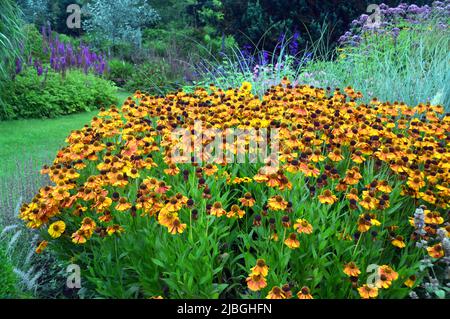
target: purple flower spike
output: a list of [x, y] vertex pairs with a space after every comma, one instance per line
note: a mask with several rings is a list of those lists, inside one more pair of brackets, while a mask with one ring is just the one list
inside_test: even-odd
[[15, 64], [16, 64], [15, 73], [18, 74], [22, 71], [22, 63], [21, 59], [17, 58]]
[[[64, 73], [67, 70], [74, 68], [83, 70], [87, 74], [91, 71], [101, 76], [108, 67], [105, 55], [94, 52], [86, 45], [82, 43], [77, 47], [73, 47], [70, 43], [66, 43], [61, 40], [58, 35], [52, 36], [51, 25], [49, 24], [41, 28], [42, 38], [44, 42], [43, 52], [50, 55], [50, 68], [58, 72]], [[34, 66], [38, 72], [38, 73], [43, 74], [42, 65], [35, 62]]]
[[37, 68], [37, 75], [40, 76], [43, 74], [43, 69], [41, 65], [40, 64]]
[[289, 50], [291, 55], [295, 56], [298, 52], [298, 39], [300, 36], [299, 32], [297, 30], [294, 34], [292, 39], [289, 45]]

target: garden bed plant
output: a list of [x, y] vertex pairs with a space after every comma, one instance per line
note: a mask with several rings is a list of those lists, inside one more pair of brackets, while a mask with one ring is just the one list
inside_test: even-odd
[[[120, 107], [104, 108], [89, 124], [71, 133], [52, 164], [41, 169], [53, 183], [40, 189], [32, 201], [20, 208], [20, 216], [30, 228], [40, 229], [42, 239], [35, 252], [46, 254], [48, 249], [64, 264], [77, 264], [81, 270], [83, 296], [117, 298], [405, 298], [430, 277], [429, 270], [445, 270], [449, 261], [450, 146], [450, 118], [441, 105], [426, 103], [410, 106], [400, 102], [379, 101], [375, 97], [367, 104], [361, 103], [362, 94], [349, 87], [334, 90], [303, 85], [293, 85], [285, 77], [280, 84], [270, 87], [261, 98], [252, 94], [250, 82], [224, 91], [216, 87], [196, 88], [190, 93], [181, 90], [164, 96], [152, 96], [138, 91]], [[272, 155], [257, 154], [254, 142], [267, 145]], [[445, 290], [435, 286], [436, 295], [441, 297]], [[432, 266], [424, 266], [424, 259]]]

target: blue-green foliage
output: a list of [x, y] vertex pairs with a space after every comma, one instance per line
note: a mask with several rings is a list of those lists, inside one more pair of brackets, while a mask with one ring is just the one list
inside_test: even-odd
[[86, 10], [89, 14], [89, 19], [83, 22], [83, 27], [87, 32], [95, 34], [95, 36], [103, 40], [109, 41], [114, 44], [120, 41], [131, 42], [139, 46], [142, 41], [142, 28], [155, 24], [160, 18], [157, 12], [151, 6], [144, 2], [137, 0], [93, 0], [88, 3]]

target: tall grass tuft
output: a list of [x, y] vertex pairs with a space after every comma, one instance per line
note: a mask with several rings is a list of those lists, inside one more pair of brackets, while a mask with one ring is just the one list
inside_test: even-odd
[[[63, 293], [64, 283], [62, 275], [63, 267], [50, 255], [38, 255], [34, 252], [39, 240], [38, 231], [29, 229], [19, 220], [18, 215], [22, 204], [32, 199], [35, 193], [43, 186], [49, 184], [49, 179], [38, 172], [43, 162], [50, 162], [41, 158], [26, 157], [16, 159], [14, 165], [13, 172], [3, 177], [0, 182], [0, 242], [2, 246], [3, 252], [0, 251], [0, 261], [3, 257], [8, 263], [13, 273], [9, 275], [9, 286], [14, 279], [14, 289], [9, 287], [7, 297], [38, 297], [42, 296], [49, 297], [58, 296]], [[4, 164], [2, 169], [8, 166]]]
[[14, 0], [2, 0], [0, 3], [0, 112], [4, 111], [1, 92], [3, 92], [3, 84], [9, 79], [12, 67], [16, 60], [20, 54], [20, 43], [22, 39], [20, 10]]
[[263, 50], [258, 48], [263, 39], [249, 48], [243, 49], [236, 47], [230, 49], [230, 53], [222, 53], [221, 59], [212, 56], [208, 59], [203, 59], [195, 68], [198, 76], [201, 80], [196, 84], [205, 85], [213, 83], [218, 87], [225, 89], [232, 87], [238, 87], [245, 81], [252, 84], [253, 93], [262, 96], [267, 89], [274, 85], [280, 83], [283, 78], [295, 79], [300, 78], [305, 69], [306, 65], [314, 59], [325, 59], [330, 58], [329, 39], [330, 30], [326, 24], [323, 24], [319, 38], [314, 41], [308, 33], [309, 40], [308, 45], [301, 49], [292, 50], [292, 46], [296, 47], [296, 39], [293, 37], [287, 37], [283, 36], [271, 52]]
[[[407, 25], [395, 36], [389, 32], [383, 34], [375, 33], [366, 35], [358, 46], [348, 46], [331, 49], [328, 43], [328, 29], [323, 26], [320, 38], [301, 50], [295, 55], [291, 55], [288, 49], [290, 42], [290, 38], [278, 44], [274, 52], [269, 53], [256, 49], [249, 58], [239, 49], [233, 50], [233, 54], [224, 56], [220, 61], [213, 59], [204, 62], [196, 69], [203, 80], [198, 83], [204, 85], [210, 82], [221, 88], [237, 87], [244, 81], [251, 82], [254, 93], [260, 96], [272, 85], [280, 82], [286, 76], [295, 84], [304, 84], [331, 88], [351, 86], [364, 94], [363, 102], [368, 102], [373, 96], [383, 101], [402, 101], [410, 105], [416, 105], [421, 102], [430, 102], [443, 105], [450, 112], [450, 50], [450, 29], [440, 29], [431, 23], [426, 25]], [[265, 56], [269, 58], [266, 64], [260, 62]]]
[[391, 33], [367, 35], [357, 47], [346, 46], [337, 50], [339, 54], [335, 61], [316, 61], [308, 65], [303, 75], [314, 79], [318, 86], [342, 87], [351, 86], [363, 93], [366, 101], [374, 97], [384, 101], [402, 101], [410, 105], [416, 105], [421, 102], [431, 102], [444, 105], [447, 111], [450, 111], [450, 33], [448, 28], [443, 31], [417, 25], [401, 30], [397, 36]]

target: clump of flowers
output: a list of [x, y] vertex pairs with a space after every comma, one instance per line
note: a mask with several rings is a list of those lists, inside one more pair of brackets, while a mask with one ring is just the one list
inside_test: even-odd
[[48, 56], [49, 61], [42, 61], [36, 58], [31, 55], [22, 59], [18, 58], [16, 61], [16, 74], [21, 73], [24, 65], [35, 68], [38, 76], [48, 73], [49, 68], [64, 75], [68, 69], [79, 69], [86, 73], [92, 72], [97, 75], [103, 75], [108, 67], [106, 56], [95, 52], [87, 45], [81, 43], [77, 46], [61, 41], [58, 35], [53, 32], [50, 24], [47, 26], [42, 26], [41, 33], [43, 44], [43, 53]]
[[[415, 263], [426, 254], [441, 261], [448, 255], [448, 241], [436, 239], [448, 234], [450, 199], [450, 114], [444, 114], [443, 106], [426, 103], [410, 106], [400, 102], [383, 102], [374, 98], [368, 104], [359, 103], [362, 94], [350, 87], [333, 90], [293, 84], [286, 78], [280, 84], [273, 86], [260, 98], [251, 94], [251, 84], [243, 83], [239, 88], [219, 89], [212, 85], [207, 89], [200, 87], [190, 93], [181, 90], [164, 96], [153, 96], [138, 91], [121, 106], [104, 109], [84, 127], [71, 133], [51, 165], [43, 167], [42, 173], [48, 175], [52, 184], [40, 189], [33, 199], [21, 208], [20, 216], [30, 228], [42, 229], [43, 240], [36, 251], [64, 249], [64, 256], [90, 256], [83, 252], [115, 244], [114, 251], [126, 250], [124, 255], [148, 258], [141, 250], [151, 246], [153, 254], [164, 249], [163, 259], [174, 253], [193, 255], [199, 248], [216, 247], [213, 252], [198, 257], [212, 256], [211, 265], [226, 257], [245, 268], [241, 260], [253, 250], [271, 261], [270, 283], [286, 282], [285, 272], [297, 283], [308, 283], [298, 294], [298, 298], [328, 295], [322, 271], [334, 266], [331, 276], [338, 276], [342, 291], [353, 297], [373, 298], [380, 294], [401, 293], [413, 286], [411, 276], [417, 272], [417, 281], [421, 280]], [[268, 286], [268, 267], [261, 258], [248, 274], [225, 262], [214, 269], [208, 282], [226, 287], [236, 278], [247, 278], [244, 284], [252, 291], [261, 291]], [[383, 257], [379, 281], [373, 286], [358, 281], [362, 269], [369, 261], [378, 262]], [[248, 159], [258, 151], [251, 145], [255, 142], [278, 142], [277, 150], [252, 163]], [[229, 132], [237, 128], [256, 132], [254, 136], [239, 135], [236, 139], [227, 139]], [[148, 262], [158, 264], [154, 278], [167, 275], [166, 264], [151, 258]], [[274, 287], [267, 293], [271, 298], [289, 295], [287, 287]], [[421, 205], [428, 207], [413, 214], [409, 208]], [[423, 240], [429, 241], [425, 250], [414, 247]], [[241, 163], [234, 162], [231, 154], [245, 158]], [[276, 131], [277, 135], [262, 135], [262, 130]], [[219, 140], [217, 147], [211, 152], [212, 142]], [[160, 295], [157, 291], [149, 290], [148, 296]], [[173, 269], [177, 264], [172, 260], [166, 263]], [[342, 282], [342, 268], [349, 279]], [[176, 285], [182, 279], [172, 279], [171, 286]], [[239, 287], [233, 296], [241, 294], [244, 289]], [[400, 259], [402, 265], [412, 265], [410, 269], [396, 264]], [[145, 275], [134, 272], [131, 278]], [[140, 270], [126, 265], [131, 272]], [[345, 265], [338, 263], [352, 260]]]
[[443, 1], [434, 1], [431, 7], [430, 5], [419, 6], [412, 4], [401, 3], [396, 7], [390, 7], [383, 3], [379, 5], [379, 9], [373, 13], [380, 16], [373, 20], [373, 17], [363, 13], [359, 18], [352, 21], [350, 30], [339, 38], [339, 43], [343, 45], [357, 46], [364, 38], [368, 34], [375, 32], [381, 34], [391, 34], [393, 38], [397, 38], [401, 29], [407, 29], [412, 25], [423, 25], [427, 26], [431, 23], [442, 31], [448, 29], [448, 20], [450, 16], [450, 1], [447, 0]]
[[258, 291], [266, 287], [267, 286], [267, 282], [266, 278], [268, 274], [269, 268], [263, 259], [258, 259], [256, 265], [250, 269], [252, 270], [246, 280], [248, 288], [253, 291]]

